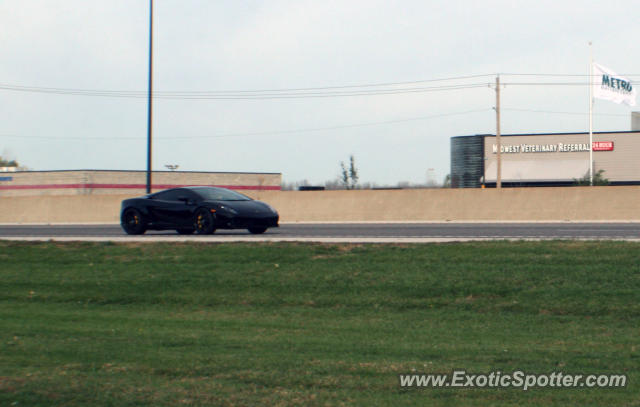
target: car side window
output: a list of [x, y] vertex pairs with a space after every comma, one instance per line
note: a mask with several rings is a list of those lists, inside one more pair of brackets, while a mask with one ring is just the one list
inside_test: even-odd
[[155, 195], [155, 199], [159, 200], [170, 201], [176, 201], [178, 200], [178, 196], [182, 194], [180, 190], [169, 190], [167, 191], [161, 192]]
[[197, 194], [196, 194], [191, 191], [187, 189], [181, 189], [177, 195], [177, 198], [184, 197], [188, 198], [191, 202], [196, 202], [198, 198]]

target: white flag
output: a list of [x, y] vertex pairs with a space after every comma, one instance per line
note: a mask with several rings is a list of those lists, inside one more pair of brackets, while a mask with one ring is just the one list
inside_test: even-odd
[[597, 98], [611, 101], [619, 104], [624, 103], [630, 106], [636, 106], [636, 90], [628, 79], [618, 75], [611, 70], [601, 65], [593, 63], [593, 96]]

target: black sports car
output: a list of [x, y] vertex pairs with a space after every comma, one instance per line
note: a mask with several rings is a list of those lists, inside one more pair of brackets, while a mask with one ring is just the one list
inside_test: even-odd
[[186, 187], [170, 189], [151, 194], [142, 197], [123, 200], [121, 210], [121, 226], [127, 234], [142, 234], [149, 230], [169, 230], [174, 229], [181, 234], [211, 234], [217, 229], [247, 229], [254, 234], [261, 234], [271, 227], [278, 227], [279, 215], [272, 207], [265, 203], [253, 199], [229, 189], [203, 186], [204, 187]]

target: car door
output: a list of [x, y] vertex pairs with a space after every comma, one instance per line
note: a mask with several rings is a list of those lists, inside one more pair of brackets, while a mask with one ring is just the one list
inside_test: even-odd
[[193, 218], [194, 212], [197, 207], [198, 195], [187, 189], [181, 189], [175, 191], [178, 193], [172, 197], [175, 201], [175, 205], [171, 207], [169, 216], [175, 224], [185, 227], [189, 227], [193, 226], [194, 219]]
[[192, 222], [192, 215], [191, 215], [193, 203], [187, 202], [178, 198], [190, 196], [189, 191], [179, 189], [175, 189], [158, 193], [154, 198], [152, 213], [158, 224], [167, 227], [173, 227], [190, 226]]

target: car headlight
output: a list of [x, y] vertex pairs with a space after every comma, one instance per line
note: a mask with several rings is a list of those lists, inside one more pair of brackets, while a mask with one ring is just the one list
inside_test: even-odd
[[224, 205], [220, 205], [220, 209], [222, 209], [226, 211], [231, 213], [232, 214], [237, 215], [238, 213], [239, 212], [230, 207]]

